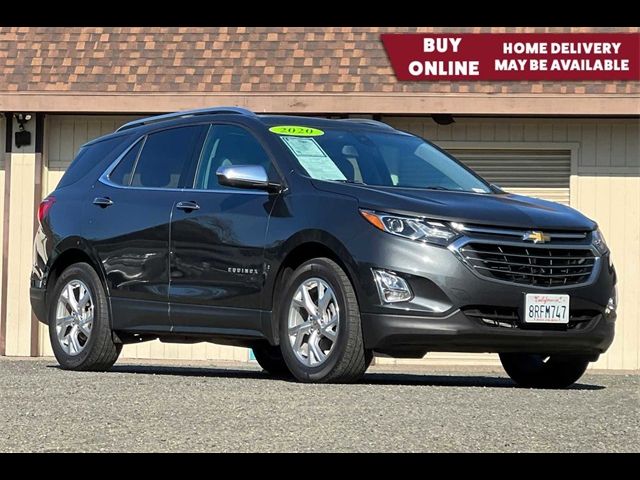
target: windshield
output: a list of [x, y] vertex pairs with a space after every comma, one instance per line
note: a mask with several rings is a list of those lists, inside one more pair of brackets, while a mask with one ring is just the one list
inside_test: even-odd
[[319, 180], [349, 182], [388, 187], [436, 189], [483, 193], [492, 192], [486, 183], [435, 147], [416, 137], [400, 133], [389, 133], [365, 131], [350, 131], [335, 129], [317, 130], [313, 136], [292, 136], [285, 133], [278, 135], [292, 153], [306, 173], [312, 178]]

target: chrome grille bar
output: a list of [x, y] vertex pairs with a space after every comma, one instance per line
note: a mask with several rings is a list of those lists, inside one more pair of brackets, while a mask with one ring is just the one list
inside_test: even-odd
[[[454, 224], [453, 227], [460, 232], [466, 233], [488, 235], [509, 236], [521, 238], [528, 232], [526, 230], [492, 227], [488, 227], [476, 225]], [[587, 235], [587, 232], [562, 232], [546, 231], [544, 232], [549, 235], [553, 239], [571, 239], [578, 240], [585, 239]]]
[[505, 283], [549, 288], [580, 285], [589, 281], [598, 263], [599, 257], [590, 245], [531, 245], [516, 241], [492, 242], [463, 236], [450, 247], [468, 267], [481, 277]]

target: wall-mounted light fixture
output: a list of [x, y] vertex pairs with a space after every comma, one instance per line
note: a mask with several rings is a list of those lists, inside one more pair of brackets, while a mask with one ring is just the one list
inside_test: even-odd
[[31, 114], [17, 113], [14, 115], [16, 120], [18, 124], [18, 131], [14, 133], [15, 143], [16, 147], [21, 148], [19, 147], [30, 145], [31, 143], [31, 132], [25, 130], [25, 124], [31, 120], [32, 116]]

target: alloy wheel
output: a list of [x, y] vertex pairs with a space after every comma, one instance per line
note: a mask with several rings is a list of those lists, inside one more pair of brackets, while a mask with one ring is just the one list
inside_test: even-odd
[[324, 363], [334, 349], [339, 333], [339, 306], [334, 292], [328, 283], [319, 278], [310, 278], [301, 283], [295, 292], [289, 308], [288, 321], [288, 332], [289, 340], [296, 358], [303, 364], [310, 367], [315, 367]]
[[90, 290], [82, 281], [74, 279], [67, 283], [60, 293], [57, 303], [55, 324], [56, 334], [59, 344], [65, 353], [71, 356], [75, 356], [81, 353], [87, 345], [90, 338], [93, 325], [94, 313], [94, 303]]

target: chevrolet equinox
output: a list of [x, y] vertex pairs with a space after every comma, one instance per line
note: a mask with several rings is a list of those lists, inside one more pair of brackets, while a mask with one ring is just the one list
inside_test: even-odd
[[107, 370], [114, 364], [124, 344], [154, 340], [180, 343], [211, 342], [252, 348], [258, 363], [270, 374], [291, 375], [304, 382], [354, 382], [362, 376], [376, 353], [402, 358], [419, 358], [432, 351], [497, 352], [508, 375], [522, 387], [561, 388], [573, 384], [613, 341], [616, 312], [616, 276], [607, 245], [595, 223], [570, 207], [506, 192], [489, 183], [437, 146], [380, 122], [366, 119], [331, 119], [262, 115], [232, 107], [187, 111], [136, 120], [82, 146], [55, 190], [39, 206], [30, 294], [35, 316], [48, 325], [54, 354], [63, 368], [75, 370]]

